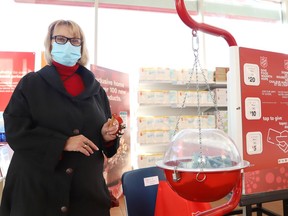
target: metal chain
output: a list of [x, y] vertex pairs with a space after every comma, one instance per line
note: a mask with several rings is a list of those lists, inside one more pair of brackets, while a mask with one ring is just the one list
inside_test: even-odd
[[[194, 62], [192, 70], [189, 76], [189, 79], [186, 85], [186, 90], [181, 107], [181, 111], [178, 118], [174, 132], [173, 136], [175, 136], [177, 132], [179, 129], [179, 124], [181, 115], [183, 112], [187, 98], [188, 91], [190, 88], [192, 84], [192, 79], [194, 72], [195, 74], [196, 83], [197, 101], [197, 114], [198, 128], [199, 134], [200, 160], [200, 169], [202, 170], [204, 167], [205, 162], [205, 158], [203, 156], [202, 137], [202, 133], [201, 129], [202, 129], [201, 115], [200, 96], [200, 92], [199, 75], [202, 75], [203, 78], [207, 89], [210, 96], [213, 102], [214, 106], [217, 116], [220, 121], [222, 127], [224, 130], [224, 125], [218, 108], [215, 94], [213, 94], [205, 74], [204, 71], [201, 66], [199, 59], [199, 38], [196, 30], [192, 30], [192, 48], [194, 56]], [[201, 74], [198, 73], [198, 71], [201, 71]]]
[[183, 113], [183, 109], [184, 109], [187, 97], [188, 89], [189, 91], [191, 84], [192, 80], [193, 70], [191, 74], [190, 74], [188, 82], [186, 84], [186, 89], [182, 104], [181, 103], [180, 111], [176, 124], [175, 129], [173, 134], [173, 138], [179, 130], [180, 117], [181, 117]]
[[[199, 42], [199, 38], [197, 36], [196, 40], [198, 40], [194, 42], [194, 34], [198, 35], [197, 34], [197, 33], [194, 29], [192, 32], [193, 37], [192, 40], [192, 49], [194, 52], [194, 58], [195, 58], [193, 67], [191, 73], [190, 73], [188, 82], [186, 84], [186, 89], [182, 104], [181, 105], [180, 113], [177, 120], [175, 128], [173, 135], [174, 136], [175, 136], [179, 129], [180, 116], [181, 118], [183, 111], [183, 109], [185, 106], [186, 101], [187, 97], [188, 90], [189, 90], [192, 83], [192, 79], [195, 65], [197, 64], [195, 55], [195, 51], [198, 52], [198, 50], [199, 46], [198, 46]], [[198, 47], [195, 49], [196, 43]]]
[[203, 75], [203, 73], [199, 59], [199, 38], [197, 34], [197, 31], [193, 30], [192, 33], [192, 47], [194, 55], [194, 64], [193, 66], [192, 73], [196, 72], [195, 76], [196, 80], [197, 108], [197, 112], [198, 128], [199, 141], [200, 165], [200, 169], [202, 170], [204, 166], [203, 150], [202, 143], [202, 136], [201, 113], [200, 100], [200, 96], [199, 75], [198, 70], [200, 69]]

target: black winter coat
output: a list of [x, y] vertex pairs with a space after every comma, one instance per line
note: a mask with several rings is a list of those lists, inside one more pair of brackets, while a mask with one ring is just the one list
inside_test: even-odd
[[[46, 66], [39, 71], [28, 73], [19, 82], [4, 113], [5, 130], [8, 143], [14, 152], [6, 178], [0, 210], [0, 216], [105, 216], [110, 215], [110, 196], [103, 175], [104, 154], [108, 157], [112, 157], [117, 151], [119, 144], [119, 139], [115, 140], [114, 145], [106, 145], [101, 134], [101, 129], [103, 125], [111, 115], [110, 107], [106, 93], [91, 71], [80, 65], [77, 71], [84, 81], [85, 89], [80, 95], [73, 97], [67, 93], [59, 76], [54, 66]], [[66, 141], [70, 136], [82, 134], [95, 143], [101, 149], [88, 157], [79, 152], [66, 152], [62, 150]]]

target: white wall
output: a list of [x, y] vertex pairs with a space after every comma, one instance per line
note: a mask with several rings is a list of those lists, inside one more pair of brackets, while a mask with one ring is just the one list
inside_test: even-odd
[[191, 66], [191, 30], [185, 27], [176, 14], [164, 14], [152, 12], [129, 11], [105, 9], [99, 9], [99, 16], [98, 63], [119, 70], [131, 72], [137, 72], [140, 66], [155, 66], [180, 67]]
[[[139, 68], [143, 66], [182, 67], [192, 67], [194, 58], [192, 50], [192, 36], [191, 31], [180, 19], [177, 14], [173, 14], [122, 10], [100, 9], [99, 16], [98, 61], [99, 65], [107, 66], [114, 69], [131, 73], [137, 72]], [[230, 20], [219, 17], [209, 17], [204, 20], [209, 24], [222, 28], [228, 31], [233, 35], [237, 42], [238, 46], [284, 53], [288, 53], [288, 45], [287, 41], [288, 33], [288, 25], [272, 23], [268, 23], [237, 20]], [[199, 50], [201, 58], [205, 53], [206, 59], [201, 59], [202, 66], [212, 70], [217, 66], [229, 66], [229, 47], [225, 40], [222, 38], [204, 34], [205, 44], [201, 32], [199, 34], [200, 44]]]
[[[206, 18], [207, 22], [212, 25], [222, 28], [228, 31], [232, 34], [236, 41], [239, 47], [244, 47], [275, 52], [284, 53], [288, 53], [288, 45], [287, 41], [288, 33], [288, 25], [279, 24], [273, 23], [255, 22], [244, 20], [229, 20], [221, 18]], [[229, 49], [227, 49], [227, 44], [225, 40], [221, 38], [214, 37], [210, 35], [205, 35], [206, 39], [205, 43], [206, 47], [206, 56], [207, 68], [215, 67], [215, 65], [225, 65], [229, 66], [229, 62], [226, 61], [229, 59]]]

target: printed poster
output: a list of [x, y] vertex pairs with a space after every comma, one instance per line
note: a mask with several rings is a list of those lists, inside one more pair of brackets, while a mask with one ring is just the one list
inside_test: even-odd
[[129, 126], [130, 118], [129, 81], [129, 75], [126, 73], [119, 72], [95, 65], [91, 65], [91, 69], [97, 79], [105, 90], [107, 94], [110, 104], [112, 113], [116, 113], [121, 116], [123, 120], [126, 127], [124, 135], [120, 138], [120, 146], [116, 155], [108, 159], [105, 168], [104, 174], [106, 178], [107, 184], [109, 188], [112, 192], [115, 197], [119, 198], [122, 194], [122, 187], [121, 178], [123, 173], [131, 169], [130, 154], [130, 124]]
[[[243, 155], [243, 159], [249, 161], [251, 166], [245, 169], [244, 173], [245, 189], [245, 193], [248, 194], [287, 189], [288, 185], [288, 116], [287, 112], [288, 108], [288, 55], [279, 53], [245, 48], [239, 48], [239, 67], [240, 75], [241, 97], [242, 141], [243, 145], [242, 149]], [[241, 133], [241, 129], [237, 132]]]
[[0, 111], [4, 111], [5, 107], [6, 107], [15, 88], [19, 81], [23, 76], [29, 72], [34, 71], [35, 65], [35, 53], [33, 52], [0, 52], [0, 107]]

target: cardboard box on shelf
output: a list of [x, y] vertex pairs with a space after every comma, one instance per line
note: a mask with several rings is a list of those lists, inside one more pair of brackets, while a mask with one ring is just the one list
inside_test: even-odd
[[185, 99], [185, 105], [190, 106], [188, 105], [196, 104], [197, 100], [197, 92], [192, 90], [180, 90], [182, 91], [177, 91], [177, 98], [178, 104], [180, 107], [183, 103]]
[[220, 110], [218, 111], [213, 112], [215, 113], [215, 118], [216, 128], [222, 130], [227, 133], [228, 131], [228, 112], [223, 110], [223, 111]]
[[147, 167], [156, 166], [156, 162], [162, 159], [163, 159], [164, 153], [145, 153], [147, 154], [142, 154], [138, 155], [138, 164], [139, 168], [143, 168]]
[[181, 116], [179, 123], [179, 126], [178, 126], [180, 130], [183, 129], [189, 128], [194, 129], [198, 129], [199, 127], [199, 121], [200, 119], [200, 124], [202, 128], [215, 128], [215, 116], [213, 115], [202, 115], [198, 117], [197, 115], [192, 115], [190, 116]]
[[176, 79], [176, 75], [175, 70], [171, 68], [157, 67], [143, 67], [145, 68], [141, 68], [139, 74], [139, 80], [142, 81], [166, 81], [171, 82], [171, 80], [175, 80]]
[[194, 71], [191, 69], [182, 69], [177, 71], [177, 81], [181, 83], [188, 83], [190, 79], [191, 83], [196, 83], [198, 80], [198, 83], [202, 83], [214, 81], [209, 79], [212, 77], [208, 75], [208, 71], [207, 69], [203, 69], [199, 71]]
[[213, 90], [216, 103], [219, 106], [227, 106], [227, 88], [217, 88]]
[[151, 67], [144, 67], [146, 68], [141, 68], [139, 72], [139, 80], [142, 81], [146, 81], [155, 80], [156, 75], [156, 71], [155, 68]]
[[155, 95], [154, 95], [153, 91], [149, 90], [139, 90], [138, 93], [138, 103], [141, 104], [152, 104], [154, 103], [154, 99]]
[[155, 90], [153, 91], [154, 95], [154, 104], [159, 104], [168, 105], [170, 103], [169, 98], [170, 100], [170, 95], [168, 90]]
[[227, 80], [227, 72], [229, 71], [229, 67], [216, 67], [214, 74], [214, 81], [217, 82], [226, 82]]
[[138, 131], [138, 142], [142, 144], [153, 144], [168, 143], [170, 140], [170, 130], [146, 130], [142, 131]]
[[148, 104], [152, 105], [161, 104], [165, 105], [170, 104], [171, 94], [170, 96], [170, 91], [166, 90], [139, 90], [138, 93], [138, 102], [141, 104]]
[[140, 131], [149, 130], [170, 130], [170, 117], [168, 116], [139, 116], [137, 119], [138, 130]]

